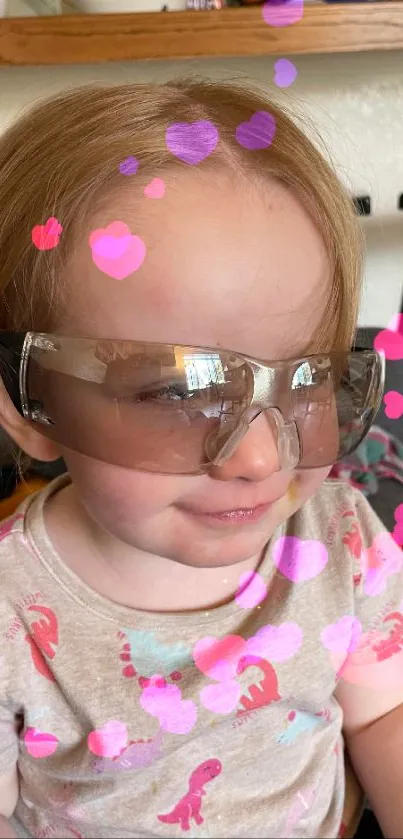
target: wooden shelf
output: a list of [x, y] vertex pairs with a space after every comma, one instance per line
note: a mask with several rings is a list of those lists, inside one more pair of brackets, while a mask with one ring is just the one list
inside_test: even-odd
[[302, 21], [287, 27], [279, 28], [271, 27], [263, 21], [261, 7], [228, 8], [221, 11], [149, 13], [18, 18], [0, 20], [0, 66], [80, 64], [145, 59], [174, 59], [200, 57], [281, 55], [403, 49], [403, 1], [390, 2], [306, 5]]

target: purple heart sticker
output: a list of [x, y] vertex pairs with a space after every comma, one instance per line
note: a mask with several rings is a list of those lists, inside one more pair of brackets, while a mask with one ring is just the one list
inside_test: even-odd
[[130, 156], [121, 162], [119, 166], [119, 170], [122, 175], [128, 176], [136, 174], [139, 166], [139, 162], [136, 157]]
[[304, 0], [266, 0], [263, 6], [262, 11], [264, 21], [269, 25], [276, 27], [285, 27], [293, 24], [302, 19], [304, 7]]
[[174, 156], [191, 165], [197, 164], [204, 160], [213, 152], [217, 145], [219, 138], [218, 130], [213, 123], [208, 120], [202, 120], [192, 123], [174, 123], [167, 128], [166, 135], [166, 144], [168, 149]]
[[274, 65], [275, 72], [274, 79], [274, 83], [280, 88], [287, 88], [294, 82], [298, 74], [297, 69], [293, 63], [287, 59], [278, 59]]
[[276, 127], [275, 118], [270, 113], [263, 111], [257, 111], [249, 120], [238, 125], [236, 131], [236, 139], [239, 144], [245, 148], [251, 150], [261, 150], [270, 146], [274, 138]]

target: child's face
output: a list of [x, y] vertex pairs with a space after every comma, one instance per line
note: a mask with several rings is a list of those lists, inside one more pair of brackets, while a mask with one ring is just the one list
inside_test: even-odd
[[[64, 334], [228, 348], [262, 359], [277, 360], [303, 356], [322, 317], [330, 280], [328, 261], [319, 233], [299, 202], [276, 182], [262, 190], [220, 176], [207, 180], [198, 173], [166, 181], [166, 196], [159, 200], [127, 195], [93, 223], [93, 230], [121, 219], [147, 244], [147, 254], [142, 268], [124, 281], [116, 281], [100, 271], [92, 261], [87, 235], [78, 247], [68, 273], [71, 306], [61, 330]], [[63, 452], [77, 491], [90, 516], [115, 536], [138, 549], [189, 565], [209, 567], [237, 563], [261, 551], [276, 526], [305, 502], [314, 493], [330, 469], [325, 468], [298, 472], [277, 471], [276, 447], [264, 415], [255, 420], [234, 454], [225, 464], [201, 476], [171, 476], [139, 472], [89, 460], [71, 452]], [[255, 523], [219, 524], [189, 511], [212, 512], [254, 507], [264, 502], [275, 502], [261, 519]]]

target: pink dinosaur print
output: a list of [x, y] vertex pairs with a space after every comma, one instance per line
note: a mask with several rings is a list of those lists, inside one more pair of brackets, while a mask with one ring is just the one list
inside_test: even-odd
[[197, 826], [203, 824], [204, 820], [201, 814], [201, 810], [202, 796], [206, 795], [204, 785], [219, 775], [222, 770], [222, 763], [217, 759], [208, 759], [199, 765], [190, 776], [189, 783], [189, 791], [182, 797], [174, 808], [170, 813], [163, 815], [158, 815], [158, 820], [163, 823], [168, 824], [179, 824], [183, 831], [188, 831], [192, 828], [190, 822], [192, 818]]
[[53, 660], [55, 653], [54, 647], [58, 645], [58, 624], [56, 616], [51, 609], [40, 605], [32, 605], [28, 607], [28, 611], [33, 612], [38, 612], [44, 616], [41, 619], [31, 624], [31, 634], [27, 634], [25, 638], [30, 647], [33, 662], [37, 671], [51, 682], [56, 680], [46, 661], [44, 655]]
[[357, 559], [361, 559], [360, 558], [362, 550], [362, 543], [360, 531], [357, 522], [353, 522], [351, 528], [344, 534], [343, 538], [343, 542], [348, 548], [352, 556]]
[[257, 656], [251, 655], [247, 655], [242, 657], [239, 661], [237, 669], [237, 674], [241, 674], [250, 667], [255, 666], [259, 668], [265, 677], [257, 685], [253, 684], [249, 687], [249, 694], [242, 695], [240, 699], [240, 704], [242, 708], [238, 710], [237, 715], [243, 714], [263, 707], [273, 702], [281, 699], [278, 689], [278, 682], [275, 670], [269, 662]]
[[13, 530], [15, 523], [20, 520], [23, 520], [24, 516], [22, 514], [18, 514], [8, 519], [3, 523], [1, 523], [0, 528], [0, 542], [7, 537]]

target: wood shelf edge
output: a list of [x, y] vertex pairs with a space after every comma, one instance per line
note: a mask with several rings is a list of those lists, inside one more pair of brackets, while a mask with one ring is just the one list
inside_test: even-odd
[[403, 49], [403, 1], [390, 2], [315, 4], [306, 6], [302, 20], [290, 26], [280, 28], [268, 26], [264, 21], [259, 7], [225, 9], [221, 11], [118, 14], [110, 15], [72, 15], [53, 17], [11, 18], [0, 20], [0, 66], [86, 64], [121, 61], [296, 54], [305, 54]]

